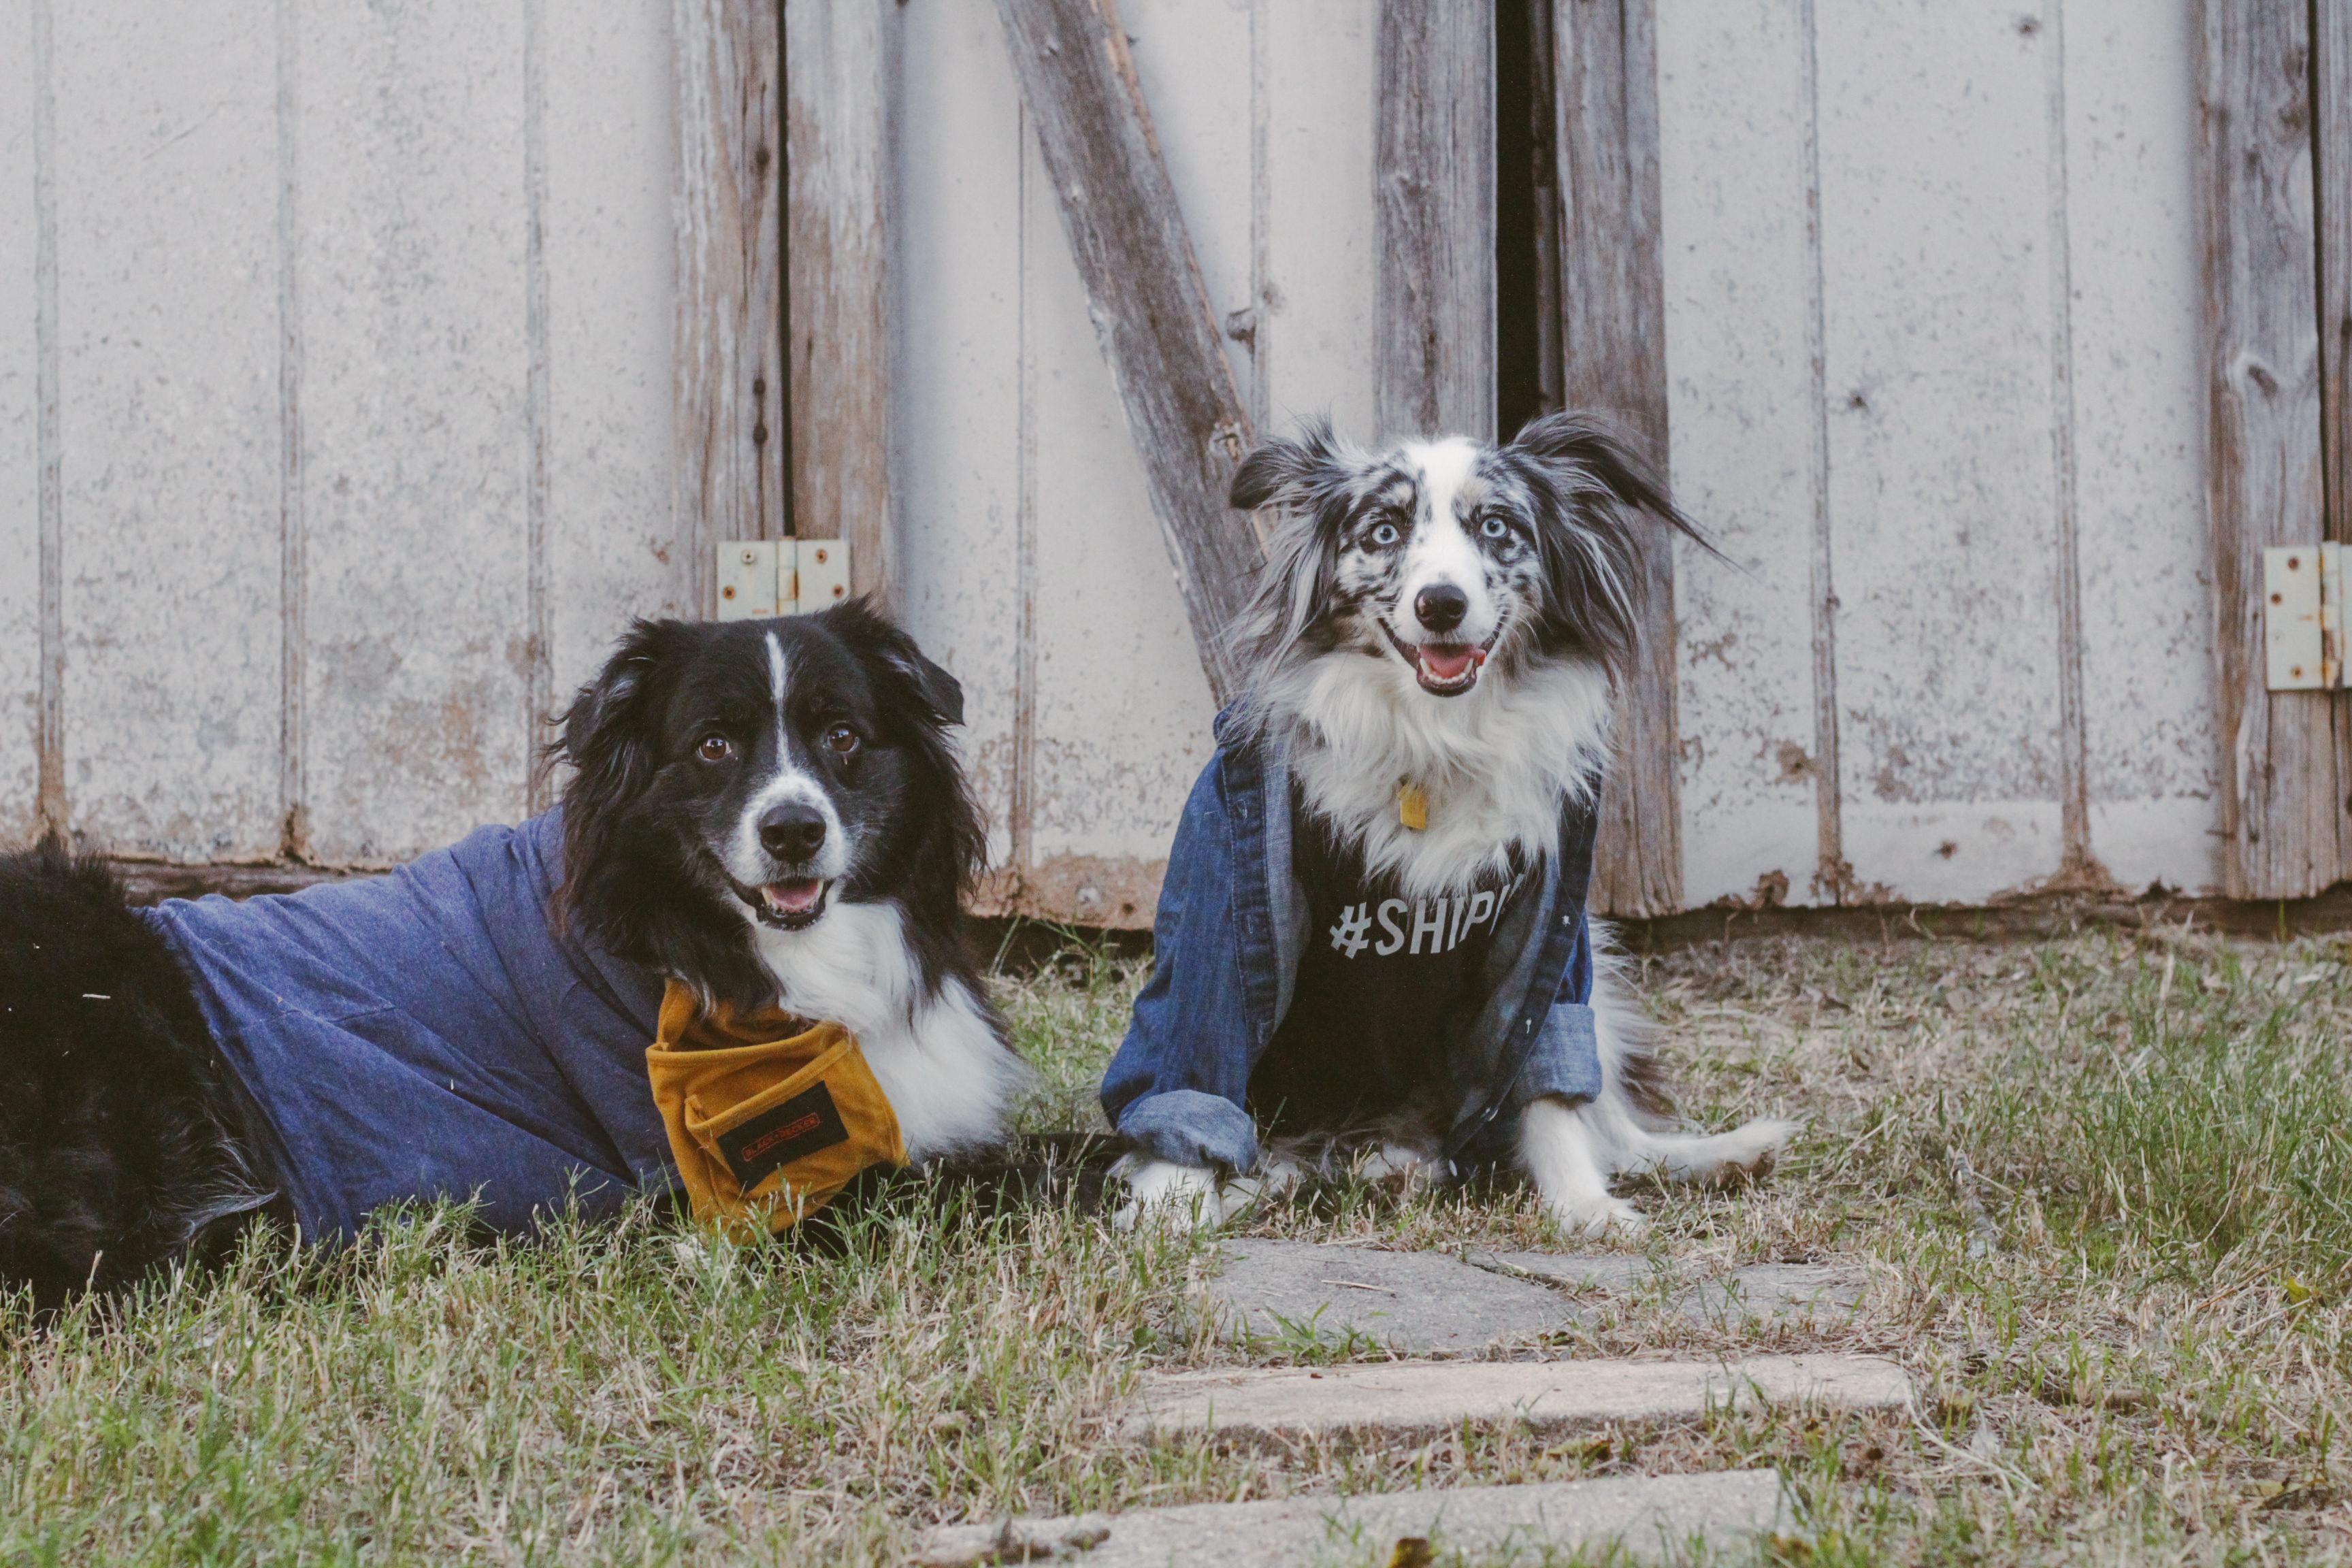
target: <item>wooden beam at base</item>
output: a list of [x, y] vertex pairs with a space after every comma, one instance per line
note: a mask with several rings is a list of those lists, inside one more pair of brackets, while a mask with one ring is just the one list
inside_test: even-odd
[[1382, 0], [1378, 43], [1376, 357], [1376, 405], [1380, 440], [1453, 433], [1488, 440], [1496, 435], [1496, 137], [1495, 32], [1492, 0]]
[[2345, 800], [2336, 733], [2343, 698], [2326, 691], [2267, 691], [2263, 649], [2263, 552], [2267, 547], [2318, 543], [2325, 536], [2317, 280], [2307, 10], [2303, 5], [2205, 0], [2202, 9], [2200, 76], [2204, 288], [2209, 387], [2209, 495], [2214, 553], [2225, 888], [2232, 898], [2294, 898], [2318, 893], [2345, 876]]
[[781, 422], [782, 386], [779, 38], [775, 7], [751, 0], [675, 0], [673, 20], [677, 100], [677, 160], [673, 193], [677, 229], [674, 510], [677, 546], [690, 552], [704, 614], [712, 610], [713, 543], [722, 539], [781, 537], [786, 514]]
[[1101, 345], [1119, 394], [1210, 687], [1221, 705], [1241, 690], [1243, 673], [1230, 628], [1245, 603], [1262, 553], [1253, 527], [1225, 504], [1233, 475], [1254, 438], [1223, 343], [1222, 333], [1157, 143], [1114, 0], [998, 0], [999, 16]]
[[[1624, 423], [1663, 473], [1669, 453], [1654, 0], [1557, 0], [1553, 13], [1557, 157], [1561, 214], [1559, 304], [1563, 406], [1608, 414]], [[1643, 627], [1619, 694], [1615, 752], [1604, 784], [1591, 897], [1594, 909], [1614, 915], [1651, 917], [1677, 912], [1684, 902], [1679, 802], [1676, 649], [1672, 535], [1661, 525], [1643, 539]]]
[[896, 556], [889, 481], [887, 205], [891, 47], [886, 29], [896, 24], [898, 0], [786, 0], [783, 10], [786, 317], [789, 367], [791, 518], [796, 535], [849, 540], [853, 591], [890, 600]]

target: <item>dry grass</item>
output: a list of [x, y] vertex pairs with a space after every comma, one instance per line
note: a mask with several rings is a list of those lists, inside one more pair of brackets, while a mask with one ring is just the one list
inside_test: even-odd
[[[910, 1194], [855, 1226], [845, 1256], [712, 1247], [642, 1214], [617, 1230], [562, 1226], [539, 1245], [475, 1247], [447, 1211], [387, 1225], [346, 1255], [295, 1254], [260, 1237], [222, 1274], [162, 1285], [119, 1316], [89, 1310], [47, 1331], [0, 1326], [13, 1373], [0, 1387], [0, 1562], [891, 1562], [929, 1521], [1221, 1498], [1774, 1464], [1790, 1479], [1801, 1524], [1774, 1552], [1804, 1562], [2257, 1562], [2352, 1559], [2352, 1477], [2335, 1439], [2352, 1392], [2352, 1090], [2344, 1062], [2352, 976], [2336, 947], [2095, 934], [2037, 945], [1756, 943], [1651, 961], [1643, 978], [1696, 1115], [1715, 1123], [1769, 1108], [1808, 1115], [1812, 1128], [1771, 1182], [1738, 1192], [1639, 1194], [1659, 1222], [1649, 1247], [1680, 1268], [1769, 1259], [1853, 1258], [1872, 1281], [1855, 1323], [1821, 1330], [1711, 1330], [1640, 1303], [1548, 1347], [1556, 1354], [1851, 1347], [1900, 1359], [1922, 1394], [1917, 1415], [1829, 1419], [1797, 1410], [1543, 1438], [1520, 1431], [1459, 1431], [1424, 1443], [1121, 1446], [1103, 1436], [1124, 1390], [1148, 1367], [1228, 1360], [1184, 1310], [1204, 1249], [1189, 1238], [1130, 1238], [1059, 1211], [988, 1219]], [[1079, 1125], [1137, 973], [1082, 956], [1007, 993], [1045, 1082], [1032, 1125]], [[1421, 1246], [1551, 1241], [1521, 1195], [1412, 1199], [1342, 1184], [1250, 1220], [1262, 1232]]]

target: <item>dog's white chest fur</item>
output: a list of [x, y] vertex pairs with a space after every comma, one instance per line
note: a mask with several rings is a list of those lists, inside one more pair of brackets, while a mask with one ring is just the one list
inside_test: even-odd
[[[1598, 668], [1580, 663], [1551, 665], [1514, 679], [1489, 679], [1460, 697], [1435, 703], [1410, 690], [1412, 679], [1395, 661], [1342, 655], [1311, 660], [1283, 675], [1268, 704], [1292, 731], [1291, 766], [1308, 804], [1348, 836], [1360, 836], [1370, 873], [1398, 872], [1405, 897], [1440, 896], [1504, 867], [1514, 848], [1548, 854], [1556, 839], [1562, 800], [1588, 799], [1607, 742], [1610, 707], [1607, 677]], [[1427, 826], [1417, 831], [1402, 824], [1398, 805], [1400, 785], [1417, 785], [1427, 798]]]
[[1024, 1064], [1001, 1044], [988, 1017], [962, 981], [950, 978], [935, 997], [925, 997], [898, 905], [886, 902], [838, 902], [816, 925], [801, 931], [757, 928], [757, 950], [781, 988], [782, 1006], [803, 1016], [840, 1023], [850, 1030], [899, 1121], [910, 1158], [919, 1163], [942, 1153], [996, 1142], [1007, 1110], [1029, 1076]]

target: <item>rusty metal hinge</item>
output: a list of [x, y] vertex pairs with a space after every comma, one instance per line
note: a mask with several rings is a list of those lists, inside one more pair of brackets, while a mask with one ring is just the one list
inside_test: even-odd
[[716, 620], [731, 621], [820, 611], [847, 597], [850, 592], [849, 542], [837, 539], [787, 539], [777, 541], [721, 541], [716, 547]]
[[2352, 595], [2352, 581], [2347, 581], [2345, 546], [2334, 542], [2269, 548], [2264, 551], [2264, 628], [2268, 690], [2335, 689], [2346, 685], [2344, 632], [2346, 598]]

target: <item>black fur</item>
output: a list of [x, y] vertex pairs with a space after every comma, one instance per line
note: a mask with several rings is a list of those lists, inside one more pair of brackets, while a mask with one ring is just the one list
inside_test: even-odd
[[265, 1182], [249, 1169], [237, 1108], [185, 977], [162, 939], [126, 908], [120, 883], [100, 860], [74, 857], [55, 838], [0, 858], [0, 1287], [29, 1285], [37, 1309], [52, 1310], [81, 1288], [115, 1290], [188, 1249], [213, 1220], [257, 1207], [268, 1197]]

